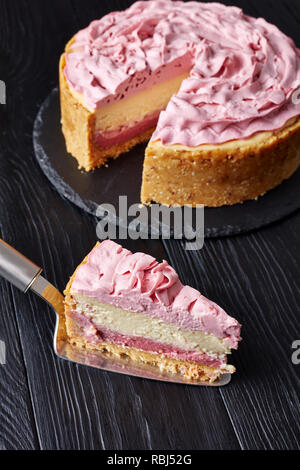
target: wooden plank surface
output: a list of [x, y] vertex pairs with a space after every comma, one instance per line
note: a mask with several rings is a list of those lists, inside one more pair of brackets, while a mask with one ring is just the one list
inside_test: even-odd
[[[110, 374], [61, 361], [52, 352], [53, 313], [38, 299], [31, 294], [25, 296], [0, 279], [0, 339], [7, 342], [7, 364], [0, 367], [0, 448], [89, 449], [292, 449], [300, 448], [299, 411], [299, 367], [291, 363], [291, 342], [300, 338], [299, 323], [299, 246], [300, 212], [288, 219], [256, 233], [225, 239], [207, 241], [200, 252], [186, 252], [179, 241], [127, 241], [124, 245], [131, 249], [147, 252], [161, 259], [167, 257], [180, 274], [182, 279], [218, 302], [244, 324], [243, 333], [244, 340], [238, 353], [234, 353], [232, 360], [239, 371], [229, 386], [220, 390], [163, 384]], [[40, 103], [57, 83], [57, 62], [66, 42], [80, 28], [111, 10], [122, 9], [134, 2], [121, 1], [75, 0], [21, 0], [5, 1], [0, 1], [0, 78], [7, 82], [7, 106], [0, 106], [0, 228], [2, 237], [44, 268], [44, 275], [62, 291], [70, 274], [96, 241], [95, 221], [58, 195], [41, 172], [34, 158], [32, 144], [32, 124]], [[245, 1], [228, 3], [241, 5], [250, 15], [263, 16], [277, 24], [300, 44], [300, 4], [294, 1], [270, 2]]]

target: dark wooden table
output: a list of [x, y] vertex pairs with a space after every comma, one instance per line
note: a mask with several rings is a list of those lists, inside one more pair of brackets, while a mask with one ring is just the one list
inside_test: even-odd
[[[167, 259], [179, 271], [182, 281], [195, 287], [220, 304], [243, 324], [243, 343], [231, 359], [238, 369], [230, 385], [220, 389], [170, 385], [112, 374], [60, 361], [52, 351], [53, 313], [33, 294], [23, 295], [4, 280], [0, 280], [0, 339], [6, 343], [6, 365], [0, 365], [0, 449], [300, 449], [300, 365], [294, 365], [291, 360], [293, 340], [300, 339], [299, 244], [300, 212], [284, 220], [257, 232], [240, 236], [206, 241], [203, 249], [197, 252], [184, 251], [181, 241], [150, 241], [124, 242], [125, 246]], [[32, 142], [33, 121], [41, 103], [57, 82], [57, 68], [59, 56], [68, 40], [76, 31], [112, 10], [123, 9], [133, 2], [93, 0], [0, 0], [0, 78], [7, 84], [7, 105], [0, 105], [0, 236], [42, 267], [47, 278], [63, 291], [69, 275], [96, 241], [96, 220], [60, 197], [42, 173], [34, 157]], [[248, 14], [265, 17], [295, 39], [300, 48], [300, 0], [236, 1], [231, 0], [227, 3], [241, 6]]]

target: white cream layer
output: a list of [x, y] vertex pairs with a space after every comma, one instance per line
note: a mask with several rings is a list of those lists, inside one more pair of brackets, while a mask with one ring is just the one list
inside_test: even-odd
[[175, 324], [168, 323], [148, 315], [124, 310], [113, 305], [103, 303], [79, 294], [71, 293], [77, 307], [72, 310], [82, 313], [90, 319], [96, 326], [103, 327], [123, 335], [138, 336], [168, 344], [187, 350], [194, 350], [198, 352], [204, 352], [211, 356], [216, 357], [230, 353], [230, 348], [226, 341], [199, 330], [186, 330], [178, 328]]

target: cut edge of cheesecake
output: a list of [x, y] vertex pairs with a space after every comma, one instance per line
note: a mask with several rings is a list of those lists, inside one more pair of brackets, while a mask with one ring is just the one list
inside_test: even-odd
[[[156, 84], [132, 95], [123, 100], [119, 100], [112, 104], [93, 109], [88, 106], [82, 93], [77, 91], [68, 83], [64, 71], [66, 64], [66, 54], [77, 49], [73, 47], [75, 40], [74, 36], [67, 44], [59, 62], [59, 82], [62, 131], [65, 139], [67, 151], [78, 161], [79, 169], [90, 171], [103, 165], [110, 158], [116, 158], [138, 144], [149, 140], [153, 133], [160, 113], [167, 105], [173, 94], [177, 92], [183, 80], [188, 77], [190, 68], [177, 74], [168, 80], [161, 80]], [[119, 126], [123, 126], [128, 135], [120, 142], [110, 145], [108, 139], [108, 144], [104, 146], [97, 143], [97, 136], [108, 135], [112, 132], [118, 132], [119, 129], [114, 121], [119, 120]], [[124, 127], [124, 121], [128, 113], [128, 109], [135, 109], [137, 113], [136, 120]], [[104, 125], [106, 112], [111, 110], [114, 118], [107, 129]], [[146, 109], [140, 114], [138, 101], [147, 103]], [[126, 111], [122, 120], [122, 106]], [[135, 131], [135, 124], [141, 131]], [[156, 99], [150, 97], [154, 92]]]
[[70, 90], [64, 75], [63, 70], [65, 62], [65, 57], [63, 53], [60, 60], [59, 74], [60, 90], [61, 116], [62, 131], [65, 139], [67, 152], [77, 159], [79, 169], [83, 169], [88, 172], [105, 164], [108, 158], [116, 158], [120, 155], [128, 151], [137, 144], [149, 140], [154, 130], [154, 127], [146, 130], [140, 134], [120, 144], [113, 145], [108, 148], [100, 148], [95, 142], [93, 131], [95, 124], [95, 117], [93, 112], [82, 104]]
[[[82, 266], [88, 262], [89, 253], [76, 269], [69, 281], [64, 292], [65, 298], [65, 311], [66, 325], [68, 337], [71, 344], [77, 347], [85, 349], [99, 351], [119, 358], [126, 357], [133, 361], [151, 365], [159, 368], [160, 371], [168, 373], [172, 375], [180, 374], [188, 379], [193, 379], [211, 383], [217, 380], [221, 374], [227, 373], [232, 374], [235, 372], [235, 367], [227, 363], [226, 359], [231, 349], [226, 342], [217, 338], [218, 345], [226, 351], [218, 356], [212, 357], [212, 362], [216, 359], [223, 357], [222, 363], [216, 365], [212, 365], [191, 360], [186, 360], [170, 356], [166, 353], [160, 353], [128, 345], [118, 344], [112, 339], [103, 338], [103, 331], [105, 334], [105, 327], [96, 323], [84, 314], [83, 307], [90, 310], [95, 305], [95, 299], [91, 297], [91, 306], [88, 298], [76, 298], [76, 292], [72, 292], [72, 285], [78, 270]], [[107, 314], [109, 317], [111, 308], [115, 309], [114, 304], [103, 304], [104, 310], [107, 305]], [[135, 315], [136, 313], [121, 309], [127, 314]], [[98, 241], [91, 252], [100, 245]], [[206, 352], [200, 350], [199, 352], [207, 357]]]

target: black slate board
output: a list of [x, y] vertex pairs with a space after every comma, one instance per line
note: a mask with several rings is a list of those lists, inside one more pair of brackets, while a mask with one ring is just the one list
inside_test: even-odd
[[[128, 208], [131, 204], [139, 202], [140, 190], [145, 144], [138, 145], [125, 155], [115, 160], [110, 160], [107, 167], [102, 167], [89, 173], [77, 170], [77, 161], [67, 153], [63, 136], [61, 131], [59, 97], [57, 88], [55, 88], [41, 106], [34, 124], [33, 140], [36, 157], [44, 173], [58, 191], [62, 195], [87, 212], [95, 215], [97, 207], [101, 204], [111, 204], [115, 207], [118, 215], [119, 195], [127, 195]], [[206, 237], [215, 237], [233, 235], [257, 229], [284, 218], [300, 208], [300, 168], [290, 179], [256, 200], [230, 206], [225, 206], [218, 208], [205, 208], [205, 227], [204, 232]], [[118, 223], [124, 227], [126, 223], [118, 219]], [[148, 227], [141, 228], [147, 231]]]

